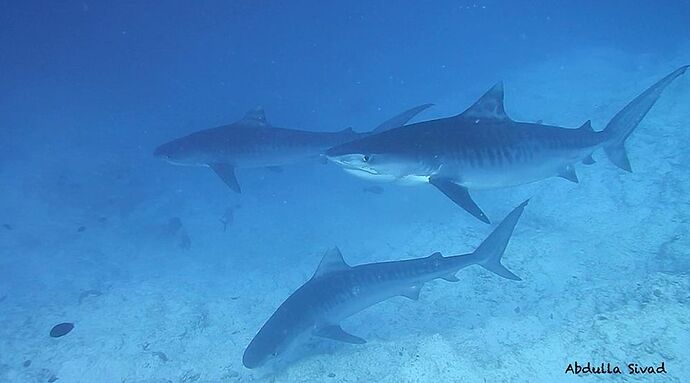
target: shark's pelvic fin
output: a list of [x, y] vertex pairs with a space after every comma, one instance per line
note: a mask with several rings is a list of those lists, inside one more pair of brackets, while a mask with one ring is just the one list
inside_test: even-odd
[[316, 329], [313, 334], [316, 336], [329, 339], [343, 342], [347, 343], [358, 344], [363, 344], [367, 342], [364, 339], [348, 333], [342, 329], [339, 325], [330, 325], [332, 326], [327, 326]]
[[283, 172], [283, 168], [280, 166], [268, 166], [265, 168], [274, 173], [281, 173]]
[[624, 145], [625, 141], [639, 124], [658, 99], [665, 88], [677, 78], [686, 72], [690, 65], [684, 65], [657, 82], [634, 99], [613, 117], [604, 130], [608, 144], [604, 146], [604, 150], [611, 162], [622, 169], [631, 172], [631, 166]]
[[268, 125], [268, 122], [266, 118], [264, 109], [259, 106], [247, 112], [241, 122], [245, 124], [249, 124], [253, 125], [262, 126]]
[[591, 165], [595, 163], [596, 162], [593, 158], [591, 154], [589, 155], [583, 159], [582, 163], [586, 165]]
[[371, 133], [378, 133], [389, 130], [404, 126], [406, 123], [422, 111], [434, 105], [430, 103], [417, 106], [407, 110], [387, 120], [376, 127]]
[[478, 219], [488, 224], [490, 223], [490, 221], [483, 211], [478, 206], [472, 199], [468, 191], [468, 189], [455, 183], [451, 179], [431, 176], [428, 182], [433, 185], [459, 206]]
[[509, 241], [516, 225], [529, 200], [527, 200], [513, 210], [480, 245], [470, 256], [477, 257], [475, 262], [488, 270], [502, 277], [513, 280], [521, 280], [519, 277], [503, 266], [500, 262]]
[[342, 271], [350, 269], [350, 267], [344, 260], [340, 251], [336, 246], [326, 252], [323, 257], [317, 269], [312, 278], [317, 278], [329, 273], [333, 272]]
[[401, 293], [401, 295], [415, 301], [419, 299], [419, 297], [421, 290], [422, 285], [417, 285], [415, 286], [411, 286]]
[[490, 89], [477, 101], [469, 108], [458, 116], [469, 118], [476, 119], [510, 120], [505, 111], [504, 104], [504, 97], [503, 82], [498, 82]]
[[561, 170], [558, 175], [560, 177], [575, 183], [579, 183], [579, 182], [575, 169], [572, 165], [567, 165], [565, 168], [561, 169]]
[[216, 163], [212, 164], [209, 164], [209, 167], [222, 179], [224, 183], [234, 191], [241, 194], [241, 189], [237, 179], [234, 172], [234, 168], [232, 165], [223, 163]]

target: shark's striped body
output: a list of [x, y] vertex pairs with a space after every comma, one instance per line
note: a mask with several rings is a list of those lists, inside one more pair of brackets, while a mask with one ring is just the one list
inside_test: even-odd
[[[257, 168], [264, 167], [276, 170], [281, 166], [320, 156], [330, 147], [361, 138], [372, 133], [358, 133], [349, 128], [336, 132], [320, 132], [281, 128], [272, 126], [267, 120], [262, 109], [256, 109], [247, 113], [243, 119], [228, 125], [198, 131], [159, 146], [154, 152], [156, 156], [178, 165], [203, 166], [209, 167], [234, 191], [239, 193], [241, 189], [235, 174], [236, 168]], [[377, 127], [373, 132], [380, 132], [403, 125], [418, 113], [430, 106], [430, 104], [424, 104], [408, 110], [391, 118]]]
[[[382, 133], [365, 140], [353, 142], [352, 146], [362, 145], [365, 152], [370, 153], [368, 163], [375, 163], [384, 153], [392, 153], [415, 164], [409, 167], [402, 166], [388, 173], [400, 178], [408, 176], [451, 178], [458, 184], [470, 189], [483, 189], [517, 185], [542, 179], [564, 173], [568, 166], [585, 158], [605, 142], [605, 135], [600, 132], [594, 132], [588, 123], [578, 129], [568, 129], [551, 126], [505, 120], [488, 121], [480, 124], [475, 118], [459, 116], [409, 125], [402, 129]], [[417, 142], [419, 145], [409, 145], [408, 142]], [[332, 151], [349, 146], [345, 144]]]
[[513, 211], [472, 254], [443, 257], [439, 252], [425, 258], [367, 264], [353, 267], [347, 266], [337, 248], [326, 254], [313, 277], [286, 299], [264, 325], [245, 350], [243, 362], [247, 368], [259, 367], [272, 357], [280, 355], [304, 335], [313, 335], [356, 344], [365, 343], [363, 339], [347, 333], [338, 325], [342, 320], [372, 305], [395, 296], [405, 296], [416, 301], [423, 283], [439, 278], [456, 282], [455, 272], [472, 264], [478, 264], [503, 277], [515, 280], [520, 279], [499, 263], [504, 251], [527, 201]]
[[411, 180], [431, 183], [458, 204], [476, 217], [488, 223], [488, 218], [469, 196], [468, 189], [489, 189], [523, 184], [555, 176], [559, 176], [574, 182], [578, 181], [574, 168], [576, 162], [593, 163], [591, 155], [595, 150], [602, 148], [613, 163], [624, 170], [632, 170], [623, 144], [669, 84], [687, 70], [688, 66], [683, 66], [660, 80], [632, 101], [612, 119], [603, 131], [595, 132], [588, 121], [577, 129], [513, 121], [505, 112], [503, 104], [503, 88], [501, 83], [497, 84], [461, 115], [413, 124], [355, 140], [329, 149], [326, 155], [351, 173], [380, 180]]

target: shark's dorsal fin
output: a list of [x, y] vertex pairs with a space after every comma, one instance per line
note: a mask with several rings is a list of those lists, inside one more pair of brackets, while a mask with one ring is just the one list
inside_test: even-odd
[[594, 131], [591, 124], [591, 120], [587, 120], [586, 122], [582, 124], [579, 128], [581, 130], [590, 132], [594, 132]]
[[266, 118], [264, 109], [259, 106], [247, 112], [241, 121], [246, 124], [262, 125], [267, 125], [268, 123]]
[[346, 134], [354, 133], [354, 131], [352, 127], [347, 127], [337, 132], [337, 133]]
[[350, 267], [344, 260], [340, 251], [336, 246], [326, 252], [323, 257], [317, 269], [312, 278], [317, 278], [332, 272], [342, 271], [350, 269]]
[[506, 120], [510, 120], [505, 111], [504, 106], [504, 97], [503, 82], [499, 81], [468, 109], [463, 112], [460, 116], [468, 118], [477, 119]]

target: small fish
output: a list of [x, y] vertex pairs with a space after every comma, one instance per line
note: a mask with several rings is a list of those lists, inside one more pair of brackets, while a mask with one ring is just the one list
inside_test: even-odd
[[32, 363], [32, 361], [30, 360], [25, 360], [22, 365], [24, 366], [22, 367], [29, 367]]
[[85, 226], [81, 226], [77, 229], [78, 233], [79, 231], [80, 233], [85, 231], [86, 229], [86, 227]]
[[179, 247], [184, 250], [189, 250], [191, 247], [191, 239], [184, 229], [181, 233], [180, 237], [180, 241], [178, 244]]
[[220, 219], [221, 224], [222, 222], [223, 228], [223, 232], [226, 232], [228, 227], [230, 227], [234, 221], [234, 216], [235, 210], [241, 207], [242, 206], [238, 204], [227, 208], [224, 214]]
[[178, 217], [173, 217], [168, 220], [167, 228], [167, 232], [170, 234], [176, 234], [182, 227], [183, 226], [180, 218]]
[[377, 185], [371, 185], [373, 186], [368, 186], [363, 188], [362, 190], [366, 193], [378, 194], [382, 194], [384, 191], [385, 190], [381, 187]]
[[164, 352], [156, 351], [151, 353], [153, 354], [151, 355], [158, 357], [161, 361], [166, 362], [170, 360]]
[[7, 230], [9, 231], [13, 230], [13, 226], [9, 224], [3, 224], [2, 227]]
[[56, 325], [51, 329], [50, 334], [51, 337], [56, 338], [61, 337], [67, 334], [72, 331], [74, 327], [74, 323], [64, 322], [66, 323], [61, 323]]

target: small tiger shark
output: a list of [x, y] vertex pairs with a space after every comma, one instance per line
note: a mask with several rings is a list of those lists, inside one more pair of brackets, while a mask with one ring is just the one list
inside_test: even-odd
[[249, 111], [241, 120], [228, 125], [202, 130], [166, 143], [155, 149], [154, 155], [171, 163], [179, 165], [204, 166], [211, 168], [233, 191], [240, 193], [241, 189], [235, 174], [235, 168], [258, 168], [263, 167], [280, 172], [280, 166], [323, 155], [326, 149], [373, 133], [377, 133], [401, 126], [432, 104], [424, 104], [410, 109], [389, 119], [369, 133], [358, 133], [349, 128], [336, 132], [317, 132], [274, 127], [267, 121], [264, 110], [260, 108]]
[[631, 168], [624, 143], [652, 107], [666, 87], [687, 71], [687, 65], [674, 71], [643, 92], [614, 116], [602, 131], [594, 131], [589, 120], [577, 129], [514, 121], [505, 113], [503, 83], [499, 82], [463, 113], [452, 117], [417, 123], [379, 133], [333, 147], [326, 152], [326, 156], [349, 172], [362, 177], [385, 181], [401, 181], [409, 183], [430, 183], [458, 205], [483, 222], [490, 223], [486, 215], [472, 199], [468, 190], [497, 188], [524, 184], [555, 176], [578, 182], [574, 166], [578, 162], [593, 164], [592, 153], [601, 147], [613, 164], [630, 173]]
[[476, 264], [502, 277], [513, 280], [521, 280], [500, 262], [516, 225], [528, 202], [526, 201], [513, 210], [471, 254], [443, 256], [438, 251], [425, 258], [365, 264], [353, 267], [348, 265], [336, 247], [325, 254], [312, 278], [290, 295], [264, 324], [245, 350], [243, 357], [244, 366], [251, 369], [260, 367], [268, 361], [284, 355], [302, 340], [312, 336], [355, 344], [364, 344], [365, 340], [342, 329], [340, 322], [370, 306], [396, 296], [403, 296], [417, 301], [424, 283], [440, 278], [450, 282], [460, 281], [455, 275], [461, 269]]

